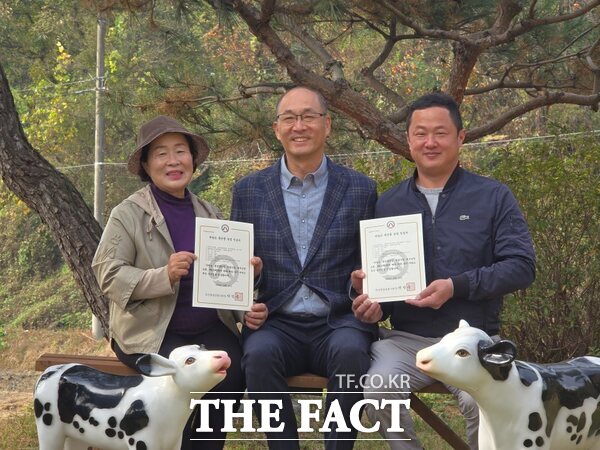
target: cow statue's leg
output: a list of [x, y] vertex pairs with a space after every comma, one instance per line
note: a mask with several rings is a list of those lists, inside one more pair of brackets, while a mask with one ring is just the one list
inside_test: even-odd
[[178, 441], [175, 446], [174, 446], [172, 450], [180, 450], [182, 442], [182, 435], [178, 440]]
[[47, 427], [45, 432], [42, 433], [38, 431], [38, 444], [39, 450], [63, 450], [65, 447], [65, 439], [66, 437], [62, 431], [58, 432], [59, 431], [49, 430]]
[[86, 450], [89, 448], [89, 444], [83, 442], [72, 438], [67, 438], [65, 443], [64, 450]]
[[56, 394], [58, 385], [58, 378], [66, 366], [58, 366], [46, 370], [41, 376], [36, 385], [34, 397], [34, 411], [38, 436], [39, 450], [64, 450], [66, 435], [64, 431], [63, 425], [59, 417], [57, 406], [57, 398]]
[[489, 425], [488, 420], [484, 412], [480, 411], [479, 419], [478, 440], [478, 447], [482, 450], [495, 448], [492, 432]]

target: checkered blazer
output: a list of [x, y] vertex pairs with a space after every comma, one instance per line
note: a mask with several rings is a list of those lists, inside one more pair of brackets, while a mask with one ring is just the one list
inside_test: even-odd
[[274, 314], [282, 304], [296, 293], [302, 284], [306, 285], [330, 305], [328, 322], [332, 327], [351, 326], [372, 332], [375, 327], [356, 320], [351, 310], [351, 302], [348, 297], [349, 279], [352, 271], [360, 266], [359, 220], [372, 218], [377, 195], [375, 182], [362, 174], [334, 163], [327, 157], [328, 171], [328, 185], [304, 265], [299, 262], [284, 202], [280, 180], [281, 160], [270, 167], [245, 177], [234, 185], [231, 215], [231, 219], [254, 224], [255, 255], [261, 257], [264, 264], [257, 301], [268, 304], [270, 315]]

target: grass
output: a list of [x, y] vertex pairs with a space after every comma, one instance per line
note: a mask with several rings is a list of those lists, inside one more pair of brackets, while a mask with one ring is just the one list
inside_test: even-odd
[[10, 277], [5, 274], [0, 275], [0, 286], [4, 286], [0, 291], [0, 326], [22, 329], [65, 329], [88, 326], [90, 310], [70, 272], [58, 271], [44, 278], [27, 277], [29, 283], [22, 283], [23, 276]]
[[21, 450], [38, 449], [38, 444], [32, 402], [28, 405], [24, 405], [21, 411], [12, 416], [0, 421], [0, 449], [11, 450]]
[[[9, 370], [15, 372], [32, 372], [35, 360], [41, 353], [47, 352], [110, 355], [111, 351], [105, 341], [96, 341], [91, 338], [88, 330], [75, 329], [63, 330], [24, 330], [7, 326], [1, 339], [4, 345], [0, 350], [0, 370]], [[37, 449], [37, 438], [31, 398], [11, 412], [0, 416], [0, 449], [15, 450]], [[465, 433], [464, 421], [458, 411], [455, 400], [451, 396], [434, 394], [424, 394], [419, 397], [463, 437]], [[451, 448], [417, 416], [413, 415], [418, 436], [425, 448], [429, 450], [446, 450]], [[225, 450], [267, 449], [266, 441], [232, 441], [226, 443]], [[300, 437], [314, 439], [301, 441], [301, 449], [323, 449], [322, 434], [316, 431], [309, 434], [304, 433]], [[357, 440], [354, 449], [365, 450], [388, 448], [382, 440]], [[265, 438], [262, 433], [238, 433], [229, 433], [229, 438]], [[359, 433], [359, 438], [368, 439], [379, 438], [379, 433]], [[364, 426], [371, 426], [367, 419], [363, 417]], [[31, 393], [33, 386], [27, 386], [25, 390]], [[11, 394], [10, 392], [2, 391], [2, 396]], [[315, 430], [320, 426], [314, 425]]]
[[24, 330], [12, 327], [6, 327], [2, 338], [4, 345], [0, 352], [0, 369], [19, 371], [29, 371], [34, 370], [34, 364], [39, 355], [46, 352], [55, 353], [64, 353], [100, 355], [113, 355], [106, 341], [95, 341], [91, 336], [89, 330], [74, 329], [60, 330]]

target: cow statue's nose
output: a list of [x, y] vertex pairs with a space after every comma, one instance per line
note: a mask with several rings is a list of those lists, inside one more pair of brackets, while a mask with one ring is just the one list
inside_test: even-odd
[[215, 351], [213, 354], [212, 358], [215, 365], [217, 367], [217, 371], [224, 371], [230, 367], [231, 365], [231, 360], [226, 352], [222, 351]]
[[426, 353], [421, 350], [417, 353], [416, 358], [416, 363], [417, 367], [421, 370], [426, 370], [427, 368], [430, 364], [432, 360], [432, 357]]
[[430, 368], [430, 366], [431, 360], [420, 360], [422, 361], [417, 361], [416, 365], [418, 369], [419, 369], [424, 372], [427, 373]]

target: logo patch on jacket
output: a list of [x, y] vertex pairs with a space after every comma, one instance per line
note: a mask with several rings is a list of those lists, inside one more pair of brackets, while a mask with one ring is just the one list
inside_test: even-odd
[[464, 214], [459, 216], [459, 220], [462, 221], [470, 220], [470, 216], [468, 215], [464, 215]]

